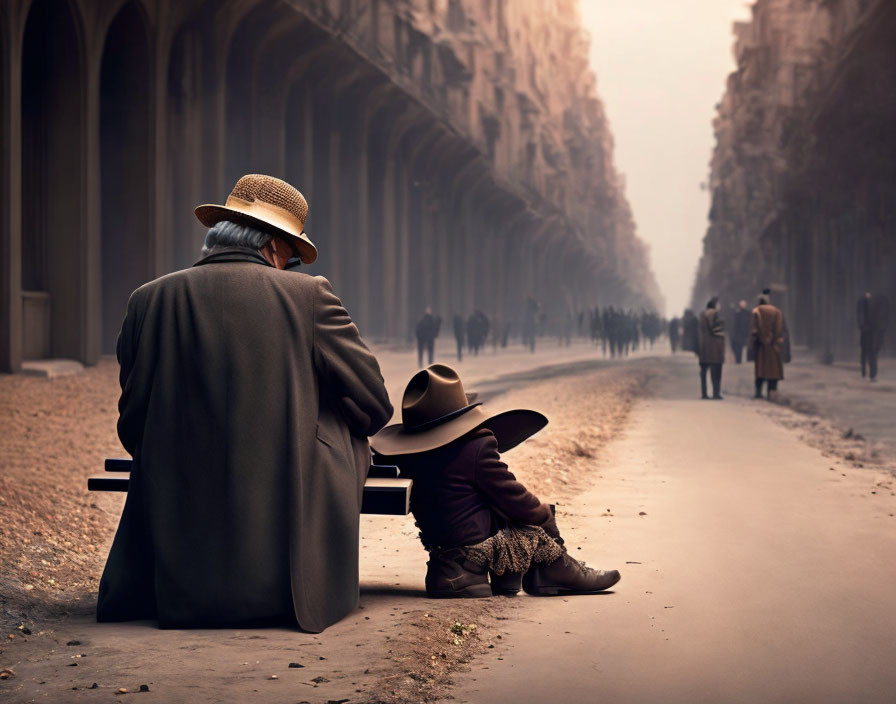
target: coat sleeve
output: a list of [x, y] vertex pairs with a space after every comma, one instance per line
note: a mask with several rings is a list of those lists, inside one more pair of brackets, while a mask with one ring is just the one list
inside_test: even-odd
[[760, 342], [761, 335], [760, 328], [760, 315], [757, 309], [754, 309], [751, 314], [750, 333], [751, 344], [758, 345]]
[[519, 482], [500, 458], [497, 442], [494, 435], [485, 437], [481, 443], [475, 466], [474, 482], [476, 486], [499, 512], [512, 522], [542, 527], [547, 533], [556, 539], [560, 537], [556, 522], [549, 506], [543, 503], [520, 482]]
[[142, 439], [146, 416], [148, 398], [145, 388], [145, 380], [137, 380], [136, 362], [144, 314], [142, 298], [139, 289], [129, 297], [126, 315], [117, 341], [116, 354], [120, 367], [119, 377], [121, 394], [118, 405], [119, 417], [117, 427], [120, 440], [126, 451], [133, 456]]
[[319, 376], [321, 387], [334, 401], [341, 411], [351, 433], [358, 436], [370, 436], [379, 431], [391, 418], [393, 409], [376, 359], [361, 339], [359, 331], [326, 279], [320, 276], [315, 302], [314, 319], [314, 363]]

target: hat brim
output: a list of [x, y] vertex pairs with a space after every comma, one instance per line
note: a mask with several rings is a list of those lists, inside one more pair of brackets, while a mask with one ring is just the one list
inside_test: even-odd
[[195, 208], [194, 212], [199, 221], [206, 227], [211, 227], [220, 222], [226, 220], [253, 227], [272, 234], [288, 238], [295, 243], [299, 251], [302, 264], [312, 264], [318, 257], [317, 248], [304, 232], [298, 234], [283, 227], [273, 220], [254, 216], [240, 210], [224, 206], [212, 204], [204, 204]]
[[386, 427], [370, 439], [371, 448], [380, 455], [391, 456], [414, 454], [435, 450], [448, 444], [479, 428], [486, 428], [492, 431], [497, 439], [499, 452], [506, 452], [541, 430], [549, 421], [543, 414], [531, 410], [519, 409], [490, 414], [480, 405], [465, 413], [423, 431], [408, 431], [403, 424], [394, 424]]

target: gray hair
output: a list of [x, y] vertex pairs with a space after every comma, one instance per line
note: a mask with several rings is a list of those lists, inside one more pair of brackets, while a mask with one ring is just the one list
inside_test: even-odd
[[255, 228], [226, 220], [222, 220], [209, 229], [205, 239], [205, 243], [201, 251], [202, 256], [206, 256], [214, 247], [243, 247], [259, 250], [271, 242], [272, 236]]

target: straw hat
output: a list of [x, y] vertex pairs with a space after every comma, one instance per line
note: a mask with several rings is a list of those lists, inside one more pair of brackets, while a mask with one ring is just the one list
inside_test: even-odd
[[200, 222], [209, 228], [221, 221], [227, 220], [257, 228], [274, 235], [285, 236], [297, 245], [302, 263], [309, 264], [317, 259], [317, 249], [304, 232], [304, 224], [309, 210], [307, 202], [303, 195], [291, 185], [279, 179], [259, 174], [248, 174], [238, 180], [224, 206], [211, 204], [200, 205], [194, 211]]
[[471, 403], [472, 398], [464, 392], [463, 385], [457, 372], [447, 365], [433, 364], [413, 376], [403, 395], [401, 409], [403, 423], [387, 426], [370, 440], [371, 446], [378, 454], [389, 456], [412, 454], [433, 450], [448, 444], [474, 430], [483, 427], [492, 431], [496, 437], [500, 453], [514, 447], [544, 427], [548, 421], [542, 414], [529, 410], [512, 410], [490, 415], [479, 403]]

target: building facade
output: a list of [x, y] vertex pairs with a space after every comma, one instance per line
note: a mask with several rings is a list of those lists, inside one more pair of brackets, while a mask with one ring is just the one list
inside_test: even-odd
[[896, 4], [887, 0], [759, 0], [754, 4], [752, 21], [735, 25], [737, 70], [730, 77], [714, 124], [717, 142], [711, 166], [712, 208], [694, 292], [696, 306], [715, 293], [730, 301], [750, 298], [769, 285], [775, 302], [784, 306], [795, 342], [810, 346], [825, 360], [857, 354], [856, 301], [866, 290], [896, 302], [896, 87]]
[[580, 26], [576, 0], [5, 0], [0, 5], [0, 144], [3, 156], [0, 184], [0, 371], [16, 371], [24, 359], [55, 357], [91, 362], [112, 351], [130, 290], [159, 275], [188, 266], [197, 258], [205, 232], [191, 213], [196, 204], [223, 201], [240, 174], [265, 173], [289, 180], [305, 194], [311, 206], [306, 228], [322, 254], [308, 272], [328, 276], [367, 337], [404, 340], [426, 304], [445, 317], [477, 308], [510, 322], [529, 294], [542, 301], [549, 318], [596, 303], [655, 308], [660, 298], [613, 162], [612, 139], [587, 61], [588, 40]]

